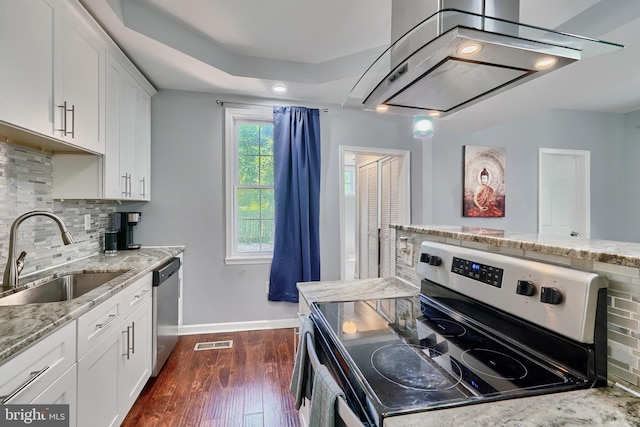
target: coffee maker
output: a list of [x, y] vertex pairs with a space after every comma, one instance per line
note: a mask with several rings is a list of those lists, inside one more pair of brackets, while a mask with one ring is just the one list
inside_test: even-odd
[[117, 232], [117, 250], [125, 250], [138, 249], [142, 246], [133, 242], [133, 228], [137, 225], [141, 218], [141, 212], [116, 212], [115, 214], [114, 227]]

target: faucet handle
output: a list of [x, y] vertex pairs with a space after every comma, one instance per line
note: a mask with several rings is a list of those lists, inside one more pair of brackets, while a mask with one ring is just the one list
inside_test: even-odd
[[25, 258], [27, 254], [26, 251], [22, 251], [16, 261], [16, 267], [18, 276], [24, 268], [24, 258]]

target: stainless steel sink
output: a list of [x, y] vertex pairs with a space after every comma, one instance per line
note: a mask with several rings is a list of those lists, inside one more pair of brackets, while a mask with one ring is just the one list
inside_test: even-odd
[[75, 299], [119, 276], [125, 272], [119, 271], [117, 272], [100, 272], [78, 273], [61, 276], [34, 287], [28, 288], [2, 298], [0, 298], [0, 306], [7, 305], [20, 305], [24, 304], [69, 301]]

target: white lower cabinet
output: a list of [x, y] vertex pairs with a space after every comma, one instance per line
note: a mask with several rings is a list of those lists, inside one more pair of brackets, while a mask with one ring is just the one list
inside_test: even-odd
[[[111, 317], [111, 323], [105, 324], [103, 328], [110, 327], [109, 332], [80, 358], [78, 362], [78, 425], [96, 427], [120, 425], [150, 376], [151, 370], [151, 272], [147, 276], [94, 309], [99, 311], [102, 306], [106, 306], [107, 322]], [[89, 328], [82, 329], [84, 317], [95, 319], [92, 311], [79, 318], [79, 331], [86, 330], [89, 336], [96, 333]], [[87, 341], [81, 336], [77, 336], [80, 342]], [[113, 308], [118, 307], [117, 312]]]
[[113, 331], [84, 357], [78, 363], [78, 426], [115, 426], [120, 416], [118, 409], [118, 376], [119, 360], [121, 352], [121, 339], [118, 331]]
[[152, 305], [151, 299], [149, 299], [127, 319], [122, 326], [121, 342], [124, 348], [120, 359], [119, 374], [120, 380], [118, 393], [119, 399], [119, 405], [124, 415], [120, 421], [122, 421], [144, 387], [151, 374], [151, 327]]
[[72, 321], [34, 344], [19, 355], [6, 363], [0, 366], [0, 403], [5, 404], [52, 404], [56, 403], [69, 404], [70, 427], [76, 426], [76, 322]]
[[69, 404], [69, 427], [99, 427], [120, 425], [150, 377], [152, 368], [152, 272], [140, 279], [83, 315], [36, 342], [17, 356], [0, 366], [0, 404]]

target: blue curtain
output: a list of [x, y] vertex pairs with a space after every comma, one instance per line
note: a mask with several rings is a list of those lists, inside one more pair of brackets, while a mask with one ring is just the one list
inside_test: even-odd
[[320, 280], [319, 211], [320, 171], [320, 133], [319, 110], [300, 107], [274, 107], [274, 164], [275, 232], [273, 257], [270, 275], [268, 300], [298, 302], [298, 293], [295, 282], [306, 281]]

